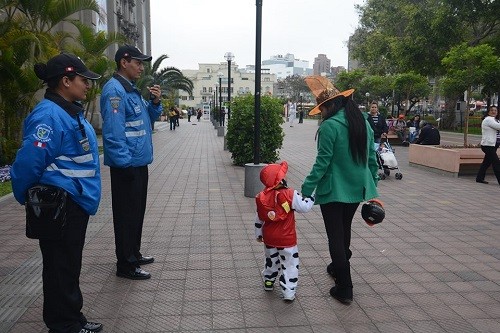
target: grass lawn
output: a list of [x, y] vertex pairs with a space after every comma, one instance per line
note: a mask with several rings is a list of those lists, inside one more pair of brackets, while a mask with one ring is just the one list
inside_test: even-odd
[[0, 182], [0, 197], [1, 197], [12, 192], [11, 183], [10, 181], [5, 181], [7, 182]]

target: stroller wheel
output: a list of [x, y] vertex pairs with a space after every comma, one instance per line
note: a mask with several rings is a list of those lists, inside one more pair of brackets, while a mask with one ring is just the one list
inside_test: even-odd
[[384, 174], [387, 176], [391, 175], [390, 174], [390, 170], [388, 169], [384, 169]]
[[401, 180], [403, 177], [404, 176], [400, 173], [396, 173], [395, 176], [395, 177], [397, 180]]
[[379, 173], [378, 175], [381, 180], [382, 180], [386, 179], [386, 175], [383, 173]]

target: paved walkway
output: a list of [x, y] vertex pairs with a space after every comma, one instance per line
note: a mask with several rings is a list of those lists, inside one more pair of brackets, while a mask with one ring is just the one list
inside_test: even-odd
[[[499, 187], [490, 175], [488, 185], [476, 184], [473, 177], [454, 178], [408, 166], [406, 148], [397, 146], [396, 155], [404, 179], [397, 180], [392, 176], [378, 184], [381, 198], [386, 204], [387, 217], [381, 225], [370, 228], [356, 215], [352, 233], [354, 301], [350, 306], [342, 305], [328, 295], [333, 280], [327, 275], [328, 248], [319, 206], [306, 214], [297, 214], [301, 267], [297, 300], [291, 304], [280, 301], [279, 292], [263, 292], [260, 276], [263, 262], [261, 245], [254, 240], [253, 220], [255, 207], [253, 199], [244, 197], [244, 168], [232, 166], [229, 152], [223, 150], [223, 139], [208, 121], [190, 123], [183, 119], [177, 131], [169, 131], [165, 123], [156, 123], [158, 132], [154, 135], [155, 161], [150, 167], [150, 185], [143, 239], [143, 253], [155, 256], [155, 263], [143, 267], [152, 273], [152, 280], [132, 281], [115, 277], [114, 240], [111, 213], [109, 169], [103, 166], [103, 197], [97, 215], [91, 218], [84, 253], [81, 285], [84, 295], [84, 313], [90, 319], [105, 323], [104, 332], [295, 332], [299, 333], [316, 332], [500, 332], [500, 248]], [[24, 237], [24, 211], [10, 195], [0, 201], [0, 332], [47, 332], [42, 320], [41, 257], [36, 241]], [[298, 189], [314, 161], [316, 121], [306, 121], [291, 128], [284, 123], [286, 137], [280, 155], [289, 162], [288, 182]]]

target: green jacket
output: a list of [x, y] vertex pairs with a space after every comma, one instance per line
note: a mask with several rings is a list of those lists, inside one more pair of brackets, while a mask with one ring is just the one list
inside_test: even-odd
[[355, 163], [350, 152], [349, 145], [348, 125], [344, 108], [335, 115], [322, 122], [318, 131], [317, 142], [317, 153], [316, 160], [309, 175], [305, 179], [301, 190], [303, 196], [311, 196], [316, 188], [315, 204], [323, 204], [332, 202], [357, 203], [372, 199], [378, 196], [376, 187], [378, 179], [378, 167], [374, 145], [374, 133], [366, 119], [368, 156], [367, 163], [363, 165]]

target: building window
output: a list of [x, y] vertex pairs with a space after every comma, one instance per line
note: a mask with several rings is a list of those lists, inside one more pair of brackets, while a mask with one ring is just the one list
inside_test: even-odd
[[213, 88], [211, 87], [209, 87], [208, 92], [211, 93], [213, 92]]
[[207, 91], [206, 87], [203, 87], [202, 90], [203, 93], [206, 93]]

